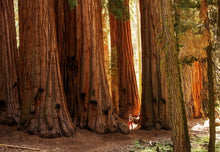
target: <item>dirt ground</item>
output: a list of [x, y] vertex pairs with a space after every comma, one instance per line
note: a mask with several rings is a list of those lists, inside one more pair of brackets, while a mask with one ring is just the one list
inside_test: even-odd
[[[76, 135], [72, 138], [67, 138], [63, 137], [51, 139], [45, 139], [34, 135], [30, 135], [21, 131], [17, 131], [16, 126], [13, 127], [0, 125], [0, 147], [0, 151], [14, 152], [18, 151], [27, 152], [31, 151], [52, 152], [119, 152], [128, 151], [129, 147], [133, 145], [135, 140], [139, 140], [139, 141], [143, 140], [149, 142], [160, 142], [162, 143], [167, 142], [171, 142], [171, 131], [163, 130], [152, 130], [148, 131], [139, 129], [131, 131], [129, 135], [119, 134], [121, 133], [105, 134], [97, 134], [87, 130], [83, 129], [78, 129]], [[192, 118], [189, 122], [189, 129], [191, 135], [199, 136], [201, 134], [208, 134], [208, 128], [203, 126], [205, 119], [198, 119], [192, 120]], [[23, 147], [28, 147], [29, 149], [20, 149], [14, 147], [12, 148], [8, 147], [4, 147], [1, 144], [4, 144]], [[216, 139], [218, 139], [219, 131]], [[34, 149], [30, 149], [31, 148], [36, 148]]]

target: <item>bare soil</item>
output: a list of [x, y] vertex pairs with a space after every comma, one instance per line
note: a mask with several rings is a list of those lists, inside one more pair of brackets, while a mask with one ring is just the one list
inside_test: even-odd
[[[148, 131], [139, 129], [130, 131], [130, 134], [127, 135], [119, 133], [107, 134], [97, 134], [87, 130], [83, 129], [78, 129], [77, 132], [73, 138], [59, 137], [61, 138], [46, 139], [35, 135], [31, 135], [22, 131], [17, 131], [17, 128], [15, 126], [11, 127], [10, 126], [0, 125], [0, 151], [14, 152], [17, 151], [27, 152], [31, 151], [52, 152], [118, 152], [129, 151], [128, 149], [133, 145], [136, 140], [143, 141], [152, 142], [160, 142], [162, 143], [167, 142], [171, 142], [171, 131], [163, 130], [152, 130]], [[193, 135], [198, 136], [202, 134], [208, 134], [207, 128], [202, 130], [190, 130], [198, 124], [202, 126], [206, 119], [190, 119], [189, 122], [189, 126], [190, 134]], [[1, 144], [13, 145], [14, 146], [28, 147], [29, 149], [21, 149], [14, 147], [3, 147]], [[36, 148], [36, 150], [31, 149], [32, 148]]]

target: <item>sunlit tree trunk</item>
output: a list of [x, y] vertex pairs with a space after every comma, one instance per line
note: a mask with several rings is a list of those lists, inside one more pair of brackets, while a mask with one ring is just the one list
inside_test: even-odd
[[202, 82], [203, 82], [202, 77], [202, 71], [201, 71], [202, 69], [200, 64], [199, 61], [197, 61], [193, 64], [192, 79], [192, 96], [193, 106], [194, 114], [194, 118], [200, 118], [203, 114], [203, 118], [205, 115], [203, 113], [203, 107], [201, 102], [201, 98], [202, 88], [203, 87]]
[[26, 129], [30, 133], [39, 135], [43, 137], [73, 136], [75, 129], [70, 117], [67, 106], [63, 87], [63, 83], [61, 74], [56, 30], [55, 11], [55, 0], [19, 0], [20, 37], [21, 68], [22, 77], [21, 78], [21, 102], [22, 108], [20, 126], [21, 124], [21, 129]]
[[174, 36], [174, 30], [171, 8], [171, 0], [166, 0], [162, 1], [162, 9], [163, 19], [164, 37], [166, 52], [167, 75], [168, 85], [169, 99], [171, 103], [171, 115], [172, 131], [173, 149], [174, 152], [191, 152], [190, 143], [188, 132], [187, 122], [183, 97], [181, 85], [180, 73], [178, 57], [177, 50], [176, 42]]
[[103, 38], [104, 54], [104, 60], [105, 64], [108, 83], [110, 87], [109, 88], [111, 91], [111, 80], [110, 69], [109, 71], [110, 66], [109, 63], [110, 65], [109, 50], [109, 26], [108, 22], [109, 24], [108, 19], [109, 19], [108, 10], [106, 9], [102, 9], [102, 16], [103, 32]]
[[13, 0], [0, 0], [0, 123], [4, 123], [11, 124], [18, 123], [20, 115], [19, 107], [20, 107], [19, 103], [18, 84], [17, 70], [18, 66], [18, 52], [16, 44], [16, 35], [15, 26], [14, 9]]
[[[128, 115], [131, 114], [134, 116], [138, 115], [140, 111], [140, 102], [138, 92], [137, 84], [134, 66], [133, 53], [132, 43], [131, 36], [131, 31], [130, 20], [125, 21], [117, 19], [117, 31], [116, 29], [117, 35], [116, 45], [117, 53], [118, 68], [119, 84], [119, 115], [124, 118], [128, 118]], [[128, 13], [129, 11], [129, 1], [125, 0], [124, 3], [127, 7]]]
[[141, 44], [141, 36], [140, 21], [140, 7], [139, 3], [140, 4], [139, 0], [137, 0], [135, 6], [136, 6], [137, 22], [137, 37], [138, 41], [137, 39], [138, 45], [137, 43], [138, 57], [138, 66], [139, 78], [138, 82], [139, 80], [138, 92], [139, 90], [139, 95], [141, 98], [142, 90], [142, 61], [141, 57], [142, 53], [141, 49], [142, 51]]

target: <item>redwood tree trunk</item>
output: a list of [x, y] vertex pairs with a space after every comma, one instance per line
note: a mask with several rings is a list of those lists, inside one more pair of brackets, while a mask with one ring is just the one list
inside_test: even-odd
[[167, 95], [166, 77], [166, 73], [164, 64], [162, 59], [164, 58], [164, 54], [162, 51], [162, 44], [159, 43], [158, 40], [162, 32], [162, 25], [160, 24], [162, 19], [161, 14], [161, 3], [159, 0], [151, 1], [141, 1], [140, 5], [141, 17], [142, 51], [142, 83], [143, 87], [142, 94], [142, 107], [141, 111], [142, 125], [141, 125], [143, 129], [151, 129], [154, 125], [156, 129], [164, 128], [170, 130], [169, 112], [169, 108], [168, 107], [169, 103]]
[[102, 19], [101, 8], [102, 10], [101, 4], [101, 0], [94, 1], [92, 0], [85, 0], [80, 2], [83, 7], [82, 14], [82, 18], [86, 19], [81, 23], [84, 25], [83, 30], [84, 47], [82, 51], [81, 72], [81, 95], [82, 103], [85, 111], [82, 111], [81, 118], [86, 126], [88, 128], [99, 133], [114, 132], [119, 130], [123, 132], [127, 132], [128, 130], [127, 128], [113, 111], [114, 108], [111, 99], [106, 75], [105, 70], [104, 61], [103, 42]]
[[200, 64], [199, 61], [196, 61], [193, 65], [192, 82], [192, 96], [193, 104], [194, 114], [194, 118], [200, 118], [201, 116], [205, 117], [203, 110], [203, 106], [201, 102], [202, 101], [201, 98], [203, 96], [201, 96], [203, 84], [202, 86], [203, 79], [202, 81], [202, 69]]
[[15, 20], [14, 15], [14, 7], [13, 0], [0, 0], [0, 123], [4, 123], [11, 124], [18, 123], [20, 115], [19, 103], [18, 84], [17, 72], [18, 64], [18, 52], [16, 42]]
[[[70, 108], [69, 108], [73, 121], [81, 128], [86, 128], [99, 133], [113, 132], [118, 131], [127, 132], [128, 130], [125, 124], [124, 125], [113, 110], [114, 108], [111, 99], [106, 75], [104, 59], [103, 37], [102, 24], [102, 11], [101, 0], [78, 0], [78, 7], [71, 11], [68, 7], [65, 7], [65, 25], [64, 36], [65, 42], [63, 52], [61, 53], [64, 70], [63, 72], [66, 92], [67, 96], [69, 96], [68, 101]], [[61, 34], [60, 30], [57, 32]]]
[[37, 134], [43, 137], [72, 136], [73, 136], [75, 129], [68, 112], [63, 86], [63, 82], [61, 76], [56, 30], [55, 13], [55, 0], [20, 0], [19, 3], [20, 35], [21, 68], [22, 75], [21, 80], [22, 87], [21, 98], [22, 109], [21, 116], [21, 129], [25, 129], [32, 134]]
[[[131, 114], [134, 116], [138, 116], [138, 115], [140, 111], [140, 103], [138, 91], [136, 78], [134, 66], [133, 53], [132, 43], [131, 36], [131, 31], [130, 20], [125, 21], [123, 20], [119, 20], [118, 18], [117, 23], [117, 31], [116, 29], [117, 35], [116, 45], [117, 53], [118, 68], [118, 72], [119, 80], [118, 78], [119, 84], [119, 115], [123, 118], [128, 118], [129, 114]], [[125, 0], [123, 5], [127, 6], [127, 10], [129, 13], [129, 1]]]
[[111, 14], [109, 14], [110, 22], [110, 28], [111, 44], [111, 86], [112, 100], [114, 107], [117, 113], [119, 113], [119, 104], [118, 102], [119, 98], [118, 81], [119, 77], [118, 72], [117, 53], [117, 48], [116, 43], [117, 37], [116, 33], [117, 34], [116, 18]]
[[143, 1], [140, 1], [141, 22], [141, 29], [142, 49], [142, 95], [141, 110], [141, 114], [142, 122], [141, 127], [145, 129], [151, 129], [153, 126], [153, 91], [152, 84], [151, 79], [152, 81], [151, 74], [151, 53], [152, 49], [151, 42], [151, 31], [149, 24], [150, 26], [150, 16], [149, 18], [150, 13], [149, 10], [150, 6], [150, 1], [146, 1], [142, 0]]

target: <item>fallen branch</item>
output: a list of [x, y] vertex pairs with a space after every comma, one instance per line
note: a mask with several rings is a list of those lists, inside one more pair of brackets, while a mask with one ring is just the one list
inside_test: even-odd
[[0, 144], [0, 147], [5, 148], [9, 148], [20, 149], [27, 150], [36, 151], [40, 151], [40, 149], [27, 147], [18, 146], [5, 144]]

